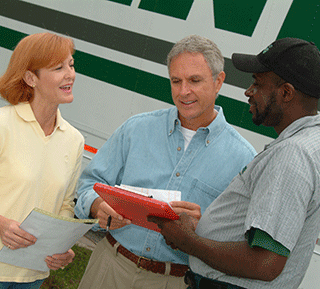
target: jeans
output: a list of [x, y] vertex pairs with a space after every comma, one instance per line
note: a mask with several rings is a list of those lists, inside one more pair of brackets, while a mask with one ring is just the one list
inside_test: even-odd
[[43, 278], [42, 280], [38, 280], [33, 282], [26, 283], [8, 282], [1, 282], [0, 280], [0, 289], [39, 289], [42, 284], [44, 280]]

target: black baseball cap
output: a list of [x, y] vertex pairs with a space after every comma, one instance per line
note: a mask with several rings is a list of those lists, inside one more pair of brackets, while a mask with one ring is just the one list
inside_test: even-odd
[[296, 38], [283, 38], [275, 41], [257, 55], [241, 54], [235, 52], [232, 56], [232, 61], [234, 66], [241, 71], [252, 73], [256, 73], [272, 71], [286, 81], [293, 85], [298, 90], [308, 95], [320, 99], [320, 54], [318, 49], [314, 43]]

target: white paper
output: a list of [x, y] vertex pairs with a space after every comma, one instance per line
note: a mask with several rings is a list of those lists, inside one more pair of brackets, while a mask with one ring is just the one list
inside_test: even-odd
[[37, 239], [35, 244], [25, 248], [21, 248], [16, 250], [12, 250], [4, 246], [0, 251], [0, 262], [35, 270], [46, 271], [50, 271], [45, 261], [44, 261], [47, 256], [51, 256], [55, 254], [64, 253], [68, 251], [87, 231], [91, 229], [94, 224], [98, 222], [98, 220], [81, 220], [55, 215], [36, 208], [35, 208], [20, 225], [21, 228], [36, 237]]
[[181, 192], [179, 191], [167, 190], [151, 189], [147, 188], [135, 187], [126, 185], [122, 185], [118, 187], [137, 193], [151, 197], [151, 196], [155, 199], [168, 203], [172, 201], [181, 201]]

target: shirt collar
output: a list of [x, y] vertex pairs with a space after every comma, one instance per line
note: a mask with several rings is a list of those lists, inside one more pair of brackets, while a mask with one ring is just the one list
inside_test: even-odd
[[[225, 128], [226, 124], [225, 116], [224, 116], [222, 107], [216, 105], [214, 109], [218, 111], [218, 113], [215, 119], [206, 127], [201, 127], [197, 130], [197, 134], [198, 132], [202, 132], [207, 134], [206, 140], [206, 144], [208, 144], [221, 133], [221, 131]], [[170, 112], [169, 117], [168, 129], [169, 135], [173, 134], [175, 130], [180, 129], [181, 125], [181, 123], [178, 117], [178, 111], [176, 107], [173, 107]]]
[[211, 141], [219, 135], [225, 128], [227, 123], [224, 115], [222, 107], [216, 105], [214, 109], [218, 111], [218, 113], [216, 117], [207, 128], [208, 130], [209, 135], [208, 136], [208, 140]]
[[312, 127], [318, 125], [320, 125], [320, 115], [318, 114], [314, 116], [307, 116], [300, 118], [292, 123], [282, 131], [278, 137], [269, 144], [265, 146], [265, 149], [274, 145], [292, 136], [299, 131], [303, 129], [308, 127]]
[[[22, 102], [24, 103], [20, 103], [14, 106], [17, 113], [24, 121], [29, 122], [37, 122], [29, 102]], [[58, 128], [63, 131], [66, 130], [67, 127], [64, 120], [61, 115], [59, 108], [57, 112], [56, 128]]]

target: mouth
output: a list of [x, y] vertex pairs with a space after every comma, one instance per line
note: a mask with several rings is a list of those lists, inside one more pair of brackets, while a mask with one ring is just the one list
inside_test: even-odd
[[196, 102], [197, 101], [182, 101], [180, 102], [184, 105], [190, 105]]
[[70, 93], [72, 90], [72, 84], [69, 84], [59, 87], [60, 89], [67, 93]]
[[249, 111], [252, 115], [254, 110], [255, 110], [256, 106], [254, 103], [249, 101], [250, 108]]

